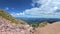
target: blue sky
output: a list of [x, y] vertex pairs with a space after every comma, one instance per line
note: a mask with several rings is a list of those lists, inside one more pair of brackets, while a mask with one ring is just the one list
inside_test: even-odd
[[14, 17], [24, 17], [37, 18], [60, 18], [60, 0], [0, 0], [0, 8], [4, 9], [5, 10], [9, 13]]
[[[10, 12], [14, 12], [12, 11], [17, 12], [21, 12], [26, 9], [29, 9], [33, 6], [30, 5], [32, 1], [30, 0], [0, 0], [0, 8], [7, 9], [5, 8], [9, 8], [9, 10], [13, 10]], [[13, 7], [14, 9], [15, 10], [12, 9]]]

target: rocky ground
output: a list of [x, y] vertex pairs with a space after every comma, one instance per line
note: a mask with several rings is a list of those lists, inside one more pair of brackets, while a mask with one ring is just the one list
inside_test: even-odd
[[34, 34], [34, 32], [33, 28], [28, 25], [24, 25], [20, 24], [17, 25], [13, 23], [10, 23], [12, 22], [1, 17], [0, 18], [0, 34]]

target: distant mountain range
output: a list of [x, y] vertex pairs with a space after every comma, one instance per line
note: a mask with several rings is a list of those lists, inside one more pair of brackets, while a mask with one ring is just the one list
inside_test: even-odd
[[20, 19], [24, 21], [25, 21], [30, 24], [33, 23], [38, 23], [46, 21], [50, 23], [57, 22], [55, 21], [60, 21], [60, 18], [19, 18], [21, 17], [17, 18], [18, 19]]

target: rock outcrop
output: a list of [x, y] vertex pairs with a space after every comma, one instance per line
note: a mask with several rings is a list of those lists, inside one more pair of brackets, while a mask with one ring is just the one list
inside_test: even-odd
[[34, 34], [33, 29], [33, 28], [28, 25], [19, 24], [11, 23], [11, 21], [5, 19], [0, 16], [0, 34]]

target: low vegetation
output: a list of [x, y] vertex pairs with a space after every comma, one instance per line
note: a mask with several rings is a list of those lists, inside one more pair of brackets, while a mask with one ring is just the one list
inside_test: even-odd
[[38, 27], [43, 27], [47, 25], [48, 24], [50, 24], [46, 21], [44, 22], [42, 22], [38, 24], [40, 26]]
[[44, 27], [45, 25], [50, 24], [46, 21], [43, 21], [45, 22], [41, 22], [36, 24], [31, 24], [32, 27], [36, 28], [40, 27]]
[[28, 24], [24, 21], [16, 19], [13, 17], [8, 13], [6, 11], [0, 10], [0, 16], [1, 16], [6, 19], [11, 21], [12, 23], [21, 24]]

